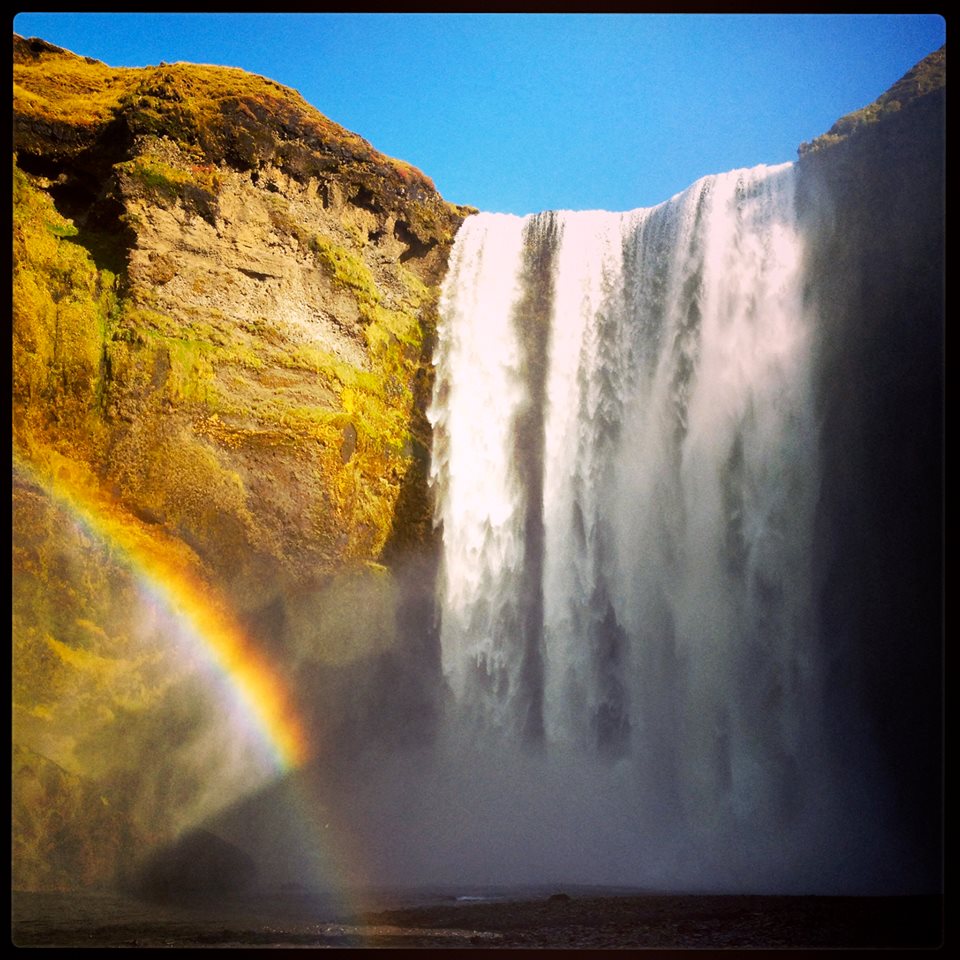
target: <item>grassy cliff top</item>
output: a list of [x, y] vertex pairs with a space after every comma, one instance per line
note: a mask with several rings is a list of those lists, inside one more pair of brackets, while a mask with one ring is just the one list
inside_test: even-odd
[[[14, 114], [17, 148], [48, 155], [77, 153], [90, 146], [112, 124], [133, 134], [168, 136], [184, 148], [203, 155], [205, 161], [252, 167], [259, 159], [274, 159], [277, 145], [292, 142], [337, 161], [359, 161], [409, 184], [436, 191], [431, 180], [411, 165], [379, 153], [367, 141], [324, 116], [295, 91], [269, 79], [236, 68], [180, 63], [140, 68], [113, 68], [92, 58], [79, 56], [38, 38], [26, 39], [14, 34]], [[269, 128], [273, 135], [265, 138], [263, 128]]]
[[918, 63], [875, 101], [862, 109], [850, 113], [841, 118], [825, 133], [808, 143], [802, 143], [798, 151], [800, 156], [817, 151], [843, 141], [860, 128], [874, 124], [886, 115], [898, 111], [920, 99], [945, 87], [946, 49], [945, 45]]

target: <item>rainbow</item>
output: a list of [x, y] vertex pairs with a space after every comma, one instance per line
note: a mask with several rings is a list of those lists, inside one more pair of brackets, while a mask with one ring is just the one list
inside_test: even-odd
[[105, 495], [90, 477], [77, 477], [79, 465], [64, 458], [42, 472], [14, 456], [14, 470], [39, 487], [57, 504], [70, 513], [88, 532], [111, 549], [153, 598], [159, 601], [202, 647], [201, 651], [223, 677], [250, 724], [268, 748], [277, 770], [283, 772], [303, 765], [309, 757], [308, 740], [283, 679], [246, 636], [219, 593], [196, 572], [198, 561], [184, 544], [142, 523]]

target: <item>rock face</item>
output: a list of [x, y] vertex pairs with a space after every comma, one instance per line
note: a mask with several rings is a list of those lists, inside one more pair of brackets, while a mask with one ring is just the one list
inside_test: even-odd
[[[17, 442], [22, 450], [70, 434], [76, 453], [130, 510], [183, 536], [218, 574], [238, 585], [237, 596], [247, 596], [262, 567], [276, 565], [293, 578], [383, 556], [403, 483], [415, 484], [430, 441], [414, 400], [424, 388], [437, 283], [462, 212], [446, 204], [420, 172], [378, 154], [365, 142], [320, 116], [289, 89], [234, 69], [177, 65], [140, 70], [113, 70], [33, 40], [16, 39], [15, 146], [19, 197], [46, 211], [49, 259], [38, 263], [29, 222], [18, 233], [17, 301], [34, 338], [17, 338]], [[75, 334], [44, 326], [23, 287], [45, 281], [69, 258], [75, 287], [89, 287], [88, 328]], [[64, 369], [73, 397], [54, 384], [53, 366], [81, 362], [70, 336], [83, 336], [84, 370]], [[53, 313], [78, 295], [65, 290], [48, 297]], [[421, 501], [418, 534], [427, 534]]]
[[[340, 744], [358, 719], [342, 702], [393, 675], [392, 687], [419, 714], [430, 713], [434, 679], [416, 678], [417, 693], [397, 685], [391, 658], [428, 633], [433, 531], [426, 486], [430, 439], [424, 412], [431, 385], [430, 360], [438, 286], [455, 231], [468, 211], [443, 202], [428, 177], [326, 119], [288, 88], [238, 70], [180, 64], [117, 70], [35, 39], [15, 38], [14, 366], [16, 739], [30, 754], [101, 785], [113, 809], [160, 844], [184, 825], [144, 768], [144, 755], [171, 724], [194, 732], [213, 720], [173, 695], [172, 680], [201, 683], [149, 621], [129, 543], [147, 544], [222, 596], [292, 689], [301, 669], [334, 700], [302, 705], [307, 722], [319, 711], [329, 744]], [[102, 849], [100, 871], [80, 878], [67, 864], [53, 881], [30, 855], [18, 858], [16, 884], [25, 888], [107, 880], [118, 868], [118, 859]], [[84, 816], [74, 810], [56, 841], [82, 843]], [[40, 821], [28, 804], [20, 809], [20, 836], [28, 837]], [[184, 802], [197, 795], [200, 771], [180, 783]], [[377, 711], [396, 720], [386, 693]], [[404, 576], [416, 589], [397, 590]]]
[[161, 850], [144, 866], [136, 880], [142, 895], [155, 899], [192, 902], [199, 898], [214, 897], [241, 892], [255, 882], [257, 870], [253, 860], [242, 850], [207, 830], [199, 829], [185, 834], [172, 847]]
[[[896, 799], [890, 814], [918, 861], [898, 864], [902, 876], [914, 874], [933, 887], [941, 875], [942, 649], [945, 205], [945, 47], [924, 59], [874, 104], [837, 122], [830, 132], [799, 151], [799, 203], [811, 234], [817, 237], [810, 266], [812, 287], [819, 290], [817, 355], [822, 485], [815, 553], [823, 650], [831, 667], [831, 709], [839, 741], [857, 763], [878, 744], [878, 775]], [[874, 728], [867, 732], [854, 719], [861, 703]]]

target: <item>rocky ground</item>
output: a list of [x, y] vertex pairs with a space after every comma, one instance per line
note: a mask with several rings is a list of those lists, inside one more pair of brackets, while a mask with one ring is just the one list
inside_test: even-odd
[[[592, 897], [489, 904], [460, 905], [390, 912], [368, 919], [402, 928], [404, 945], [411, 945], [413, 930], [423, 931], [417, 946], [439, 945], [438, 932], [473, 931], [464, 940], [474, 945], [518, 948], [731, 947], [825, 947], [934, 947], [941, 940], [941, 905], [938, 898], [907, 897], [891, 898], [750, 896], [658, 896]], [[392, 937], [386, 930], [373, 935], [386, 945]]]
[[943, 905], [941, 897], [871, 897], [668, 895], [553, 897], [502, 902], [454, 903], [370, 913], [329, 922], [263, 920], [231, 913], [216, 923], [196, 915], [118, 914], [112, 923], [47, 923], [22, 919], [14, 925], [14, 942], [21, 946], [38, 945], [140, 947], [169, 946], [274, 947], [586, 949], [597, 948], [935, 949], [943, 943]]

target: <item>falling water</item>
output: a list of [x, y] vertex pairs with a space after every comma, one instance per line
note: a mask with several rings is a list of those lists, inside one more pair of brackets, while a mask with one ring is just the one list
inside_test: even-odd
[[440, 612], [443, 669], [451, 692], [451, 714], [478, 743], [529, 746], [531, 756], [560, 758], [627, 781], [637, 823], [671, 823], [690, 833], [761, 845], [815, 816], [826, 767], [810, 565], [818, 474], [810, 365], [811, 325], [803, 306], [803, 241], [794, 210], [794, 169], [789, 163], [707, 177], [660, 206], [625, 213], [551, 212], [523, 218], [486, 213], [468, 219], [459, 233], [443, 293], [432, 416], [435, 433], [433, 479], [443, 540]]

